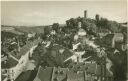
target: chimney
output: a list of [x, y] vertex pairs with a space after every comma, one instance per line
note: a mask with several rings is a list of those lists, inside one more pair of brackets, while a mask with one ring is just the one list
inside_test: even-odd
[[84, 13], [84, 18], [87, 18], [87, 10], [85, 10]]
[[99, 16], [100, 15], [96, 14], [95, 19], [97, 21], [99, 21]]

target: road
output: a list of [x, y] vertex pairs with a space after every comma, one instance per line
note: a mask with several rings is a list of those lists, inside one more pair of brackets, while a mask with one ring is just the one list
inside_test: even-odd
[[[32, 66], [32, 62], [30, 63], [29, 56], [32, 56], [33, 52], [33, 50], [37, 47], [38, 43], [42, 40], [38, 39], [40, 40], [36, 40], [33, 42], [29, 44], [32, 44], [32, 47], [23, 55], [21, 57], [18, 61], [18, 64], [16, 66], [9, 69], [8, 70], [8, 74], [12, 81], [13, 81], [24, 71], [29, 70], [33, 70], [31, 69], [35, 67], [33, 67], [29, 68], [31, 67], [25, 67], [29, 65], [28, 64], [31, 64]], [[7, 79], [8, 77], [3, 80], [3, 81], [7, 81]]]

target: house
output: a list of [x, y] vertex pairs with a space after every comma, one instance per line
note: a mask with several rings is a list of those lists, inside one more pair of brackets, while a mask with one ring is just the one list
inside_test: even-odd
[[33, 50], [35, 49], [37, 45], [41, 40], [36, 40], [33, 42], [31, 42], [22, 47], [20, 52], [16, 53], [14, 52], [16, 51], [13, 51], [9, 53], [9, 57], [5, 65], [6, 67], [2, 69], [6, 69], [7, 70], [7, 74], [9, 76], [4, 79], [6, 79], [14, 81], [23, 71], [27, 69], [26, 66], [27, 65], [29, 60], [29, 56], [31, 55]]
[[31, 38], [35, 37], [36, 33], [28, 33], [27, 36], [27, 40], [31, 39]]
[[[84, 63], [72, 63], [67, 67], [69, 68], [54, 67], [46, 67], [44, 68], [40, 66], [38, 70], [38, 72], [34, 80], [35, 81], [90, 81], [101, 80], [99, 79], [104, 77], [101, 75], [101, 66], [96, 64], [95, 62], [86, 62]], [[106, 77], [105, 75], [106, 81], [113, 81], [111, 80], [113, 76], [111, 75], [107, 69], [106, 70]]]
[[83, 72], [81, 73], [76, 73], [72, 70], [70, 70], [67, 68], [53, 67], [48, 67], [44, 68], [40, 67], [38, 71], [37, 75], [34, 80], [35, 81], [84, 81], [84, 76]]
[[53, 68], [51, 67], [42, 68], [41, 65], [38, 70], [37, 74], [34, 80], [32, 81], [51, 81], [53, 70]]
[[78, 35], [81, 36], [85, 36], [87, 34], [85, 30], [81, 28], [80, 28], [78, 32]]
[[57, 34], [56, 33], [56, 31], [55, 30], [51, 30], [50, 34], [53, 35]]
[[82, 55], [86, 54], [85, 53], [85, 51], [81, 51], [77, 52], [74, 52], [74, 55], [71, 56], [64, 61], [65, 62], [71, 59], [73, 62], [83, 62], [84, 60], [83, 58], [82, 60]]
[[108, 34], [112, 34], [110, 33], [112, 32], [107, 29], [103, 29], [101, 28], [97, 30], [99, 37], [102, 38]]
[[104, 37], [102, 38], [103, 42], [103, 43], [112, 48], [116, 48], [117, 46], [115, 45], [120, 44], [118, 47], [121, 47], [124, 42], [124, 35], [121, 33], [114, 33], [112, 34], [108, 34]]
[[81, 28], [82, 24], [81, 22], [78, 22], [78, 28]]
[[85, 81], [84, 74], [84, 72], [82, 71], [78, 71], [76, 72], [72, 70], [69, 70], [67, 74], [67, 78], [68, 76], [67, 81]]
[[100, 37], [101, 38], [107, 35], [109, 33], [98, 33], [98, 34]]
[[125, 23], [121, 23], [119, 24], [123, 27], [127, 27], [128, 22], [123, 22]]
[[34, 80], [32, 81], [68, 81], [66, 80], [67, 74], [68, 69], [67, 68], [53, 67], [46, 67], [44, 68], [40, 66], [38, 70], [38, 72]]
[[67, 81], [67, 76], [68, 68], [66, 68], [54, 67], [53, 70], [52, 77], [51, 81]]
[[114, 40], [116, 42], [123, 42], [124, 39], [124, 35], [121, 33], [114, 33], [113, 41]]
[[[86, 76], [90, 75], [88, 76], [92, 75], [90, 76], [94, 75], [98, 78], [101, 77], [101, 66], [96, 64], [96, 62], [87, 61], [84, 63], [71, 63], [69, 66], [69, 70], [73, 70], [75, 72], [79, 72], [84, 71], [85, 72], [86, 70], [86, 75], [84, 76]], [[111, 74], [108, 70], [107, 68], [106, 70], [106, 77], [113, 77], [113, 75], [111, 75]]]

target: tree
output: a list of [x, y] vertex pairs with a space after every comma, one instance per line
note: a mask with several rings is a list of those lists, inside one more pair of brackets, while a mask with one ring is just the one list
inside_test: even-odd
[[97, 27], [93, 19], [81, 19], [82, 23], [82, 28], [87, 31], [88, 34], [95, 35], [96, 31], [97, 31]]
[[76, 28], [78, 25], [77, 19], [72, 18], [66, 21], [67, 27], [72, 28]]
[[107, 25], [108, 25], [109, 28], [108, 29], [112, 32], [116, 32], [116, 33], [121, 31], [121, 27], [120, 27], [119, 23], [118, 23], [114, 21], [109, 21]]
[[[112, 68], [114, 79], [114, 81], [126, 81], [127, 77], [127, 52], [126, 51], [124, 52], [120, 51], [120, 54], [116, 55], [118, 54], [113, 54], [113, 52], [107, 51], [108, 53], [108, 55], [107, 55], [110, 60], [111, 60], [113, 64]], [[111, 50], [113, 49], [108, 49]], [[122, 66], [123, 66], [123, 67], [122, 68]]]
[[108, 28], [108, 25], [109, 21], [105, 18], [101, 18], [97, 24], [98, 27], [106, 29]]
[[44, 35], [46, 35], [50, 33], [51, 28], [49, 26], [45, 26], [47, 27], [44, 27]]
[[59, 23], [53, 23], [52, 27], [54, 31], [55, 30], [57, 33], [59, 28]]

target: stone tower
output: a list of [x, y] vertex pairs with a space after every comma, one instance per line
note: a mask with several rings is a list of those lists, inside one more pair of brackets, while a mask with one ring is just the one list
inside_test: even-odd
[[84, 18], [87, 18], [87, 10], [85, 10], [84, 13]]
[[99, 21], [99, 16], [100, 15], [96, 14], [95, 19], [97, 21]]

